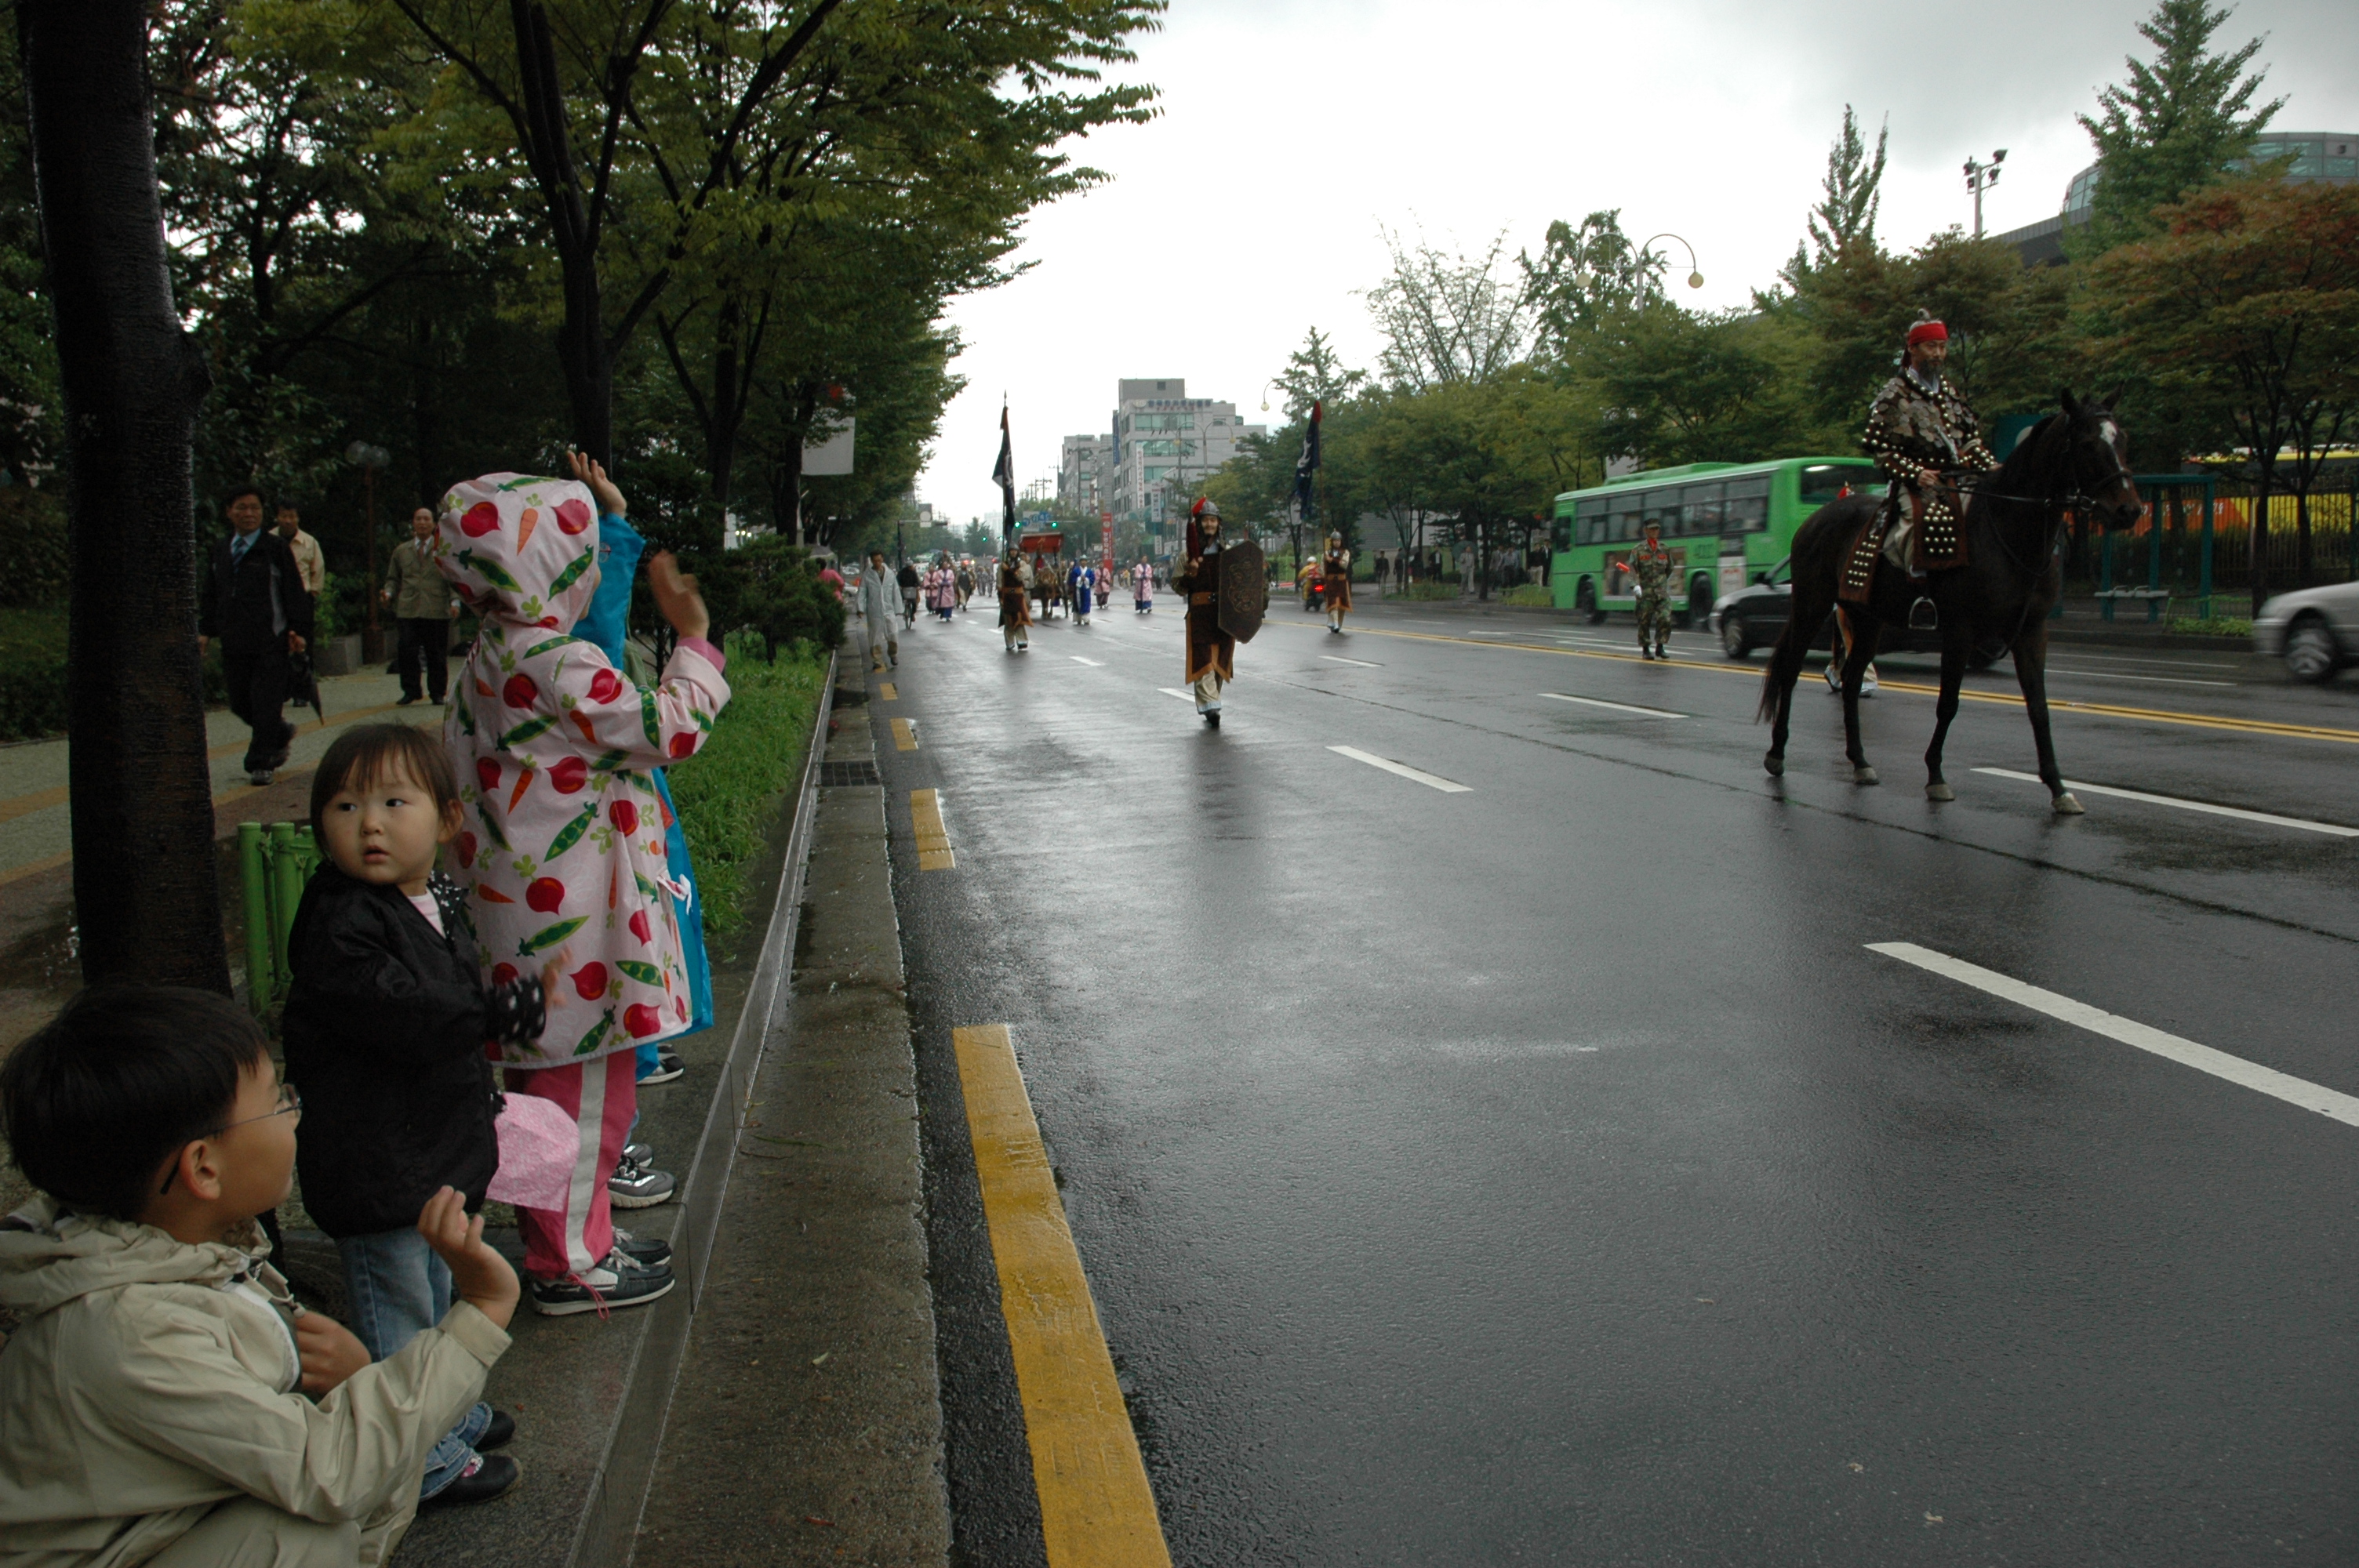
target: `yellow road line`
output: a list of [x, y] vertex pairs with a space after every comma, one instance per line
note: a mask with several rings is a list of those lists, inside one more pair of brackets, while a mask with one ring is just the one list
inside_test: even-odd
[[912, 791], [910, 800], [913, 833], [919, 852], [919, 868], [921, 871], [954, 869], [955, 860], [940, 812], [938, 791], [930, 788]]
[[1136, 1439], [1014, 1053], [1006, 1025], [954, 1028], [953, 1042], [1031, 1455], [1049, 1568], [1167, 1568], [1170, 1561]]
[[881, 699], [885, 701], [897, 701], [897, 691], [896, 684], [892, 682], [883, 682], [881, 686]]
[[[2049, 709], [2153, 723], [2359, 744], [2359, 730], [2123, 706], [2055, 697], [2049, 697]], [[1375, 635], [1487, 648], [1534, 652], [1560, 656], [1638, 663], [1637, 655], [1594, 650], [1571, 649], [1524, 643], [1366, 628], [1353, 635]], [[1763, 679], [1759, 667], [1672, 660], [1672, 668]], [[1962, 689], [1961, 700], [2022, 707], [2021, 696]], [[1880, 689], [1939, 697], [1939, 687], [1885, 679]], [[1266, 624], [1289, 626], [1295, 623], [1279, 622]]]
[[911, 720], [897, 717], [890, 719], [891, 730], [897, 750], [905, 752], [913, 752], [919, 749], [915, 730]]
[[0, 801], [0, 824], [17, 816], [67, 803], [70, 791], [65, 785]]
[[71, 851], [66, 851], [40, 860], [20, 865], [0, 872], [0, 886], [5, 886], [49, 870], [70, 863], [72, 858]]

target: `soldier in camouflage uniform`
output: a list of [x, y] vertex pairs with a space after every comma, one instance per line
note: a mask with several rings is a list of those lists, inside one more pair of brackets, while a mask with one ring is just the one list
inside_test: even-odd
[[1671, 556], [1659, 543], [1660, 522], [1650, 518], [1642, 524], [1643, 544], [1630, 555], [1625, 568], [1638, 579], [1637, 606], [1638, 637], [1644, 659], [1668, 659], [1666, 644], [1670, 626], [1669, 582], [1674, 567]]
[[[1945, 472], [1952, 477], [1995, 470], [1999, 462], [1982, 438], [1975, 413], [1942, 372], [1949, 342], [1944, 325], [1921, 312], [1907, 335], [1901, 369], [1879, 391], [1870, 409], [1862, 444], [1892, 481], [1892, 502], [1897, 514], [1886, 531], [1885, 557], [1917, 580], [1925, 578], [1924, 544], [1928, 540], [1946, 551], [1962, 526], [1941, 486]], [[1930, 600], [1920, 598], [1910, 615], [1910, 626], [1930, 625]]]

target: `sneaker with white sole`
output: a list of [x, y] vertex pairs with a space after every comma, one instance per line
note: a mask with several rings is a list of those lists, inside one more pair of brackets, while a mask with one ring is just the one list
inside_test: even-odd
[[613, 1251], [620, 1253], [642, 1269], [669, 1269], [673, 1255], [670, 1241], [658, 1238], [639, 1238], [618, 1227], [613, 1230]]
[[626, 1152], [609, 1182], [610, 1202], [614, 1208], [631, 1209], [656, 1206], [669, 1201], [674, 1195], [677, 1184], [672, 1174], [652, 1169], [630, 1158]]
[[627, 1143], [624, 1152], [624, 1158], [643, 1166], [651, 1165], [654, 1158], [652, 1145], [642, 1142]]
[[535, 1311], [544, 1315], [569, 1315], [592, 1312], [606, 1312], [649, 1303], [670, 1292], [677, 1281], [669, 1267], [644, 1268], [621, 1252], [611, 1252], [601, 1264], [590, 1270], [549, 1281], [535, 1279], [527, 1282], [527, 1291]]
[[653, 1070], [636, 1080], [638, 1086], [644, 1087], [670, 1082], [683, 1076], [685, 1069], [682, 1060], [676, 1052], [668, 1047], [659, 1047], [658, 1065]]

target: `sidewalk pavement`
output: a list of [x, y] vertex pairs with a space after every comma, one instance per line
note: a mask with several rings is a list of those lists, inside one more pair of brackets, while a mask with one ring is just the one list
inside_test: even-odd
[[[69, 738], [0, 745], [0, 1055], [45, 1021], [81, 984], [73, 956], [70, 807], [67, 799]], [[310, 776], [317, 762], [343, 725], [381, 719], [439, 726], [441, 709], [427, 702], [396, 707], [399, 683], [377, 666], [375, 671], [321, 681], [325, 723], [309, 708], [285, 710], [298, 729], [289, 762], [266, 789], [248, 785], [241, 762], [249, 730], [225, 708], [207, 711], [206, 721], [217, 838], [233, 838], [240, 822], [302, 820], [308, 816]], [[223, 892], [224, 929], [234, 968], [243, 958], [242, 928], [233, 865], [225, 859]], [[15, 1189], [0, 1174], [0, 1201]]]

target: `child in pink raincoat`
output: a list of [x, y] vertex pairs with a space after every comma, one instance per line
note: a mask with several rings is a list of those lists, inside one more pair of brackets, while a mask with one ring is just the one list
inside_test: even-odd
[[566, 634], [589, 603], [597, 582], [598, 509], [620, 515], [625, 503], [597, 465], [576, 456], [574, 481], [494, 472], [456, 485], [444, 499], [431, 552], [437, 567], [482, 621], [454, 689], [444, 734], [459, 776], [466, 824], [453, 847], [490, 979], [548, 967], [548, 1022], [540, 1036], [504, 1048], [508, 1092], [547, 1097], [576, 1119], [582, 1147], [564, 1209], [518, 1208], [535, 1308], [555, 1315], [651, 1302], [672, 1288], [669, 1261], [637, 1242], [630, 1252], [615, 1248], [607, 1184], [636, 1109], [636, 1047], [687, 1031], [692, 1014], [672, 895], [667, 893], [666, 811], [647, 770], [684, 761], [702, 745], [729, 694], [701, 599], [668, 553], [649, 562], [649, 581], [679, 641], [658, 687], [639, 689], [594, 644]]

